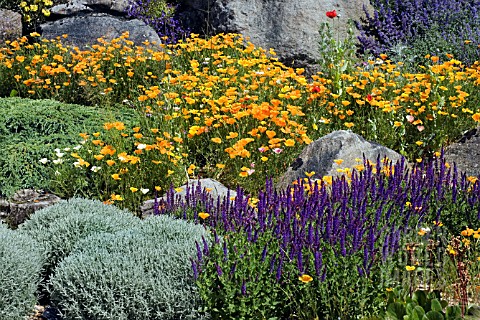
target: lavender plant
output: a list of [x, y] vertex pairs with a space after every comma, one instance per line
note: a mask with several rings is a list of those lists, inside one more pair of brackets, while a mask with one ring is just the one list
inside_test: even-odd
[[175, 43], [179, 40], [187, 37], [189, 33], [188, 29], [183, 27], [175, 15], [176, 7], [165, 0], [132, 0], [127, 11], [128, 16], [140, 19], [153, 28], [166, 44], [171, 44]]
[[405, 260], [396, 260], [404, 242], [404, 237], [413, 232], [425, 221], [443, 221], [446, 229], [454, 232], [463, 225], [478, 221], [480, 206], [480, 186], [478, 182], [471, 183], [464, 177], [460, 178], [454, 166], [449, 167], [441, 156], [434, 161], [416, 166], [412, 171], [406, 170], [403, 162], [381, 169], [380, 158], [374, 166], [365, 165], [365, 170], [353, 173], [350, 180], [345, 177], [334, 180], [330, 186], [326, 182], [300, 180], [288, 190], [276, 192], [270, 180], [256, 199], [246, 195], [239, 188], [235, 200], [215, 201], [199, 188], [190, 190], [185, 201], [175, 200], [172, 189], [165, 200], [160, 201], [156, 209], [159, 214], [176, 212], [201, 222], [216, 230], [216, 239], [210, 247], [204, 243], [197, 243], [197, 258], [192, 263], [197, 282], [209, 312], [220, 317], [241, 319], [254, 318], [282, 318], [287, 314], [302, 319], [350, 319], [362, 315], [372, 315], [377, 313], [386, 289], [402, 281], [391, 276], [399, 269], [405, 270]]
[[[445, 0], [410, 0], [406, 1], [394, 0], [371, 0], [374, 10], [373, 15], [364, 7], [366, 17], [355, 24], [360, 32], [359, 40], [363, 51], [378, 55], [384, 53], [398, 53], [398, 48], [407, 47], [403, 52], [404, 56], [398, 58], [412, 57], [418, 59], [427, 54], [438, 55], [448, 53], [467, 64], [472, 64], [478, 57], [480, 50], [477, 46], [480, 42], [479, 15], [480, 4], [478, 1], [460, 0], [449, 1]], [[466, 47], [470, 42], [472, 46]]]

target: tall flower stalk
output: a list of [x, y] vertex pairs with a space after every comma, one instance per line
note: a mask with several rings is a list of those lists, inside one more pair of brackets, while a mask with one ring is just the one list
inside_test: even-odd
[[[341, 94], [342, 82], [341, 76], [352, 71], [356, 60], [356, 53], [355, 38], [353, 30], [353, 24], [350, 20], [348, 27], [346, 38], [344, 40], [340, 40], [339, 32], [335, 26], [335, 20], [338, 20], [340, 17], [335, 10], [326, 12], [326, 16], [331, 20], [331, 25], [327, 22], [321, 23], [319, 31], [319, 48], [320, 58], [318, 62], [320, 69], [324, 76], [326, 78], [331, 80], [335, 89], [333, 93]], [[334, 36], [334, 32], [336, 33], [336, 37]]]

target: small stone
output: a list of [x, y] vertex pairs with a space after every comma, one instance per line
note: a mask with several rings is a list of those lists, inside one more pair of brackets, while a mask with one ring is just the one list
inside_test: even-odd
[[[209, 192], [213, 199], [221, 199], [222, 202], [226, 197], [228, 193], [230, 197], [234, 197], [238, 194], [234, 190], [230, 190], [222, 184], [216, 180], [209, 178], [204, 179], [191, 180], [186, 184], [177, 189], [180, 191], [175, 191], [175, 197], [180, 196], [181, 198], [185, 198], [187, 188], [187, 184], [191, 188], [195, 188], [200, 184], [201, 188]], [[154, 207], [155, 199], [144, 201], [141, 207], [142, 217], [144, 218], [150, 215], [154, 214]], [[162, 199], [166, 200], [166, 196], [163, 197], [158, 199]], [[214, 205], [216, 202], [214, 200]]]

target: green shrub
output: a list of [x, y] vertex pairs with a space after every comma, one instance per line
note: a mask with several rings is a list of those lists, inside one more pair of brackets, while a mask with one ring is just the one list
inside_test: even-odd
[[43, 263], [43, 247], [29, 236], [6, 228], [4, 224], [0, 223], [0, 319], [6, 319], [23, 320], [27, 314], [32, 312], [37, 301], [36, 292], [40, 278], [41, 270]]
[[64, 104], [50, 100], [35, 100], [15, 98], [0, 99], [0, 147], [3, 151], [0, 156], [0, 195], [10, 196], [19, 189], [28, 188], [50, 189], [50, 174], [53, 170], [54, 165], [50, 162], [46, 164], [41, 164], [40, 159], [50, 157], [54, 149], [58, 148], [73, 147], [81, 140], [78, 133], [99, 130], [106, 120], [118, 117], [124, 121], [133, 120], [134, 116], [133, 112], [125, 109], [120, 109], [111, 112], [97, 108], [76, 105]]
[[149, 218], [131, 229], [111, 234], [106, 233], [93, 235], [79, 242], [73, 252], [59, 264], [50, 282], [51, 300], [58, 305], [67, 319], [163, 319], [200, 319], [206, 316], [198, 312], [200, 298], [194, 282], [190, 259], [196, 254], [195, 240], [201, 242], [203, 237], [208, 237], [204, 227], [163, 215]]
[[0, 7], [1, 9], [16, 10], [18, 11], [19, 7], [20, 0], [0, 0]]
[[106, 205], [99, 201], [76, 198], [66, 201], [62, 201], [54, 205], [38, 211], [33, 214], [26, 222], [19, 226], [19, 231], [31, 236], [44, 246], [46, 247], [45, 255], [46, 259], [45, 267], [48, 274], [56, 264], [69, 254], [78, 241], [96, 233], [109, 232], [114, 232], [128, 228], [140, 221], [129, 212], [110, 205]]

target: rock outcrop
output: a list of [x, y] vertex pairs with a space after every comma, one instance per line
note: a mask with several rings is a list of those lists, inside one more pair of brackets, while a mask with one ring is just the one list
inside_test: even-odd
[[464, 173], [468, 176], [480, 176], [480, 127], [474, 129], [467, 131], [457, 142], [453, 143], [446, 148], [444, 152], [444, 156], [446, 161], [451, 164], [456, 163], [458, 172], [460, 173]]
[[112, 16], [105, 13], [92, 13], [85, 15], [68, 17], [44, 24], [42, 24], [42, 36], [48, 39], [52, 39], [67, 33], [68, 37], [64, 42], [77, 46], [81, 48], [93, 44], [97, 43], [97, 39], [101, 37], [108, 41], [121, 36], [123, 32], [129, 31], [129, 40], [133, 41], [136, 45], [141, 45], [145, 41], [160, 43], [162, 42], [154, 30], [143, 22], [137, 19], [129, 20], [124, 18]]
[[140, 45], [145, 41], [160, 43], [161, 40], [153, 28], [147, 25], [142, 21], [137, 19], [131, 19], [127, 17], [127, 10], [130, 5], [129, 0], [70, 0], [62, 4], [57, 5], [51, 8], [51, 15], [48, 22], [41, 24], [40, 31], [44, 38], [52, 39], [67, 33], [68, 37], [64, 42], [81, 48], [97, 43], [97, 39], [101, 37], [108, 41], [120, 37], [124, 32], [129, 31], [129, 40], [133, 41], [136, 45]]
[[311, 179], [321, 179], [325, 176], [337, 177], [345, 173], [345, 168], [351, 169], [358, 165], [362, 166], [364, 158], [376, 163], [378, 157], [383, 160], [386, 156], [393, 164], [402, 159], [401, 155], [390, 149], [373, 142], [369, 142], [360, 136], [350, 131], [340, 130], [331, 133], [311, 143], [304, 149], [296, 160], [288, 167], [287, 172], [281, 176], [276, 186], [279, 190], [287, 188], [293, 182], [298, 179], [307, 177], [306, 173], [315, 172]]
[[[274, 48], [281, 62], [293, 67], [305, 67], [309, 74], [316, 72], [319, 55], [318, 48], [319, 35], [318, 31], [321, 23], [327, 21], [332, 23], [334, 33], [341, 39], [346, 35], [348, 19], [357, 20], [364, 16], [363, 6], [372, 9], [369, 0], [338, 1], [298, 0], [294, 1], [288, 0], [179, 0], [178, 15], [185, 27], [198, 34], [239, 33], [249, 38], [252, 43], [265, 49]], [[128, 19], [126, 13], [130, 5], [130, 0], [69, 0], [51, 8], [51, 15], [38, 31], [46, 38], [54, 38], [59, 35], [68, 34], [70, 43], [79, 46], [96, 43], [96, 39], [103, 36], [108, 39], [120, 36], [125, 31], [130, 31], [131, 40], [140, 45], [145, 40], [161, 42], [154, 30], [140, 21]], [[340, 17], [330, 20], [326, 15], [326, 11], [336, 10]]]
[[222, 32], [227, 33], [231, 32], [238, 33], [250, 38], [252, 43], [265, 49], [274, 48], [282, 62], [294, 67], [306, 67], [307, 71], [314, 71], [319, 55], [318, 51], [319, 27], [321, 23], [330, 19], [325, 16], [327, 11], [336, 10], [340, 17], [333, 20], [333, 32], [339, 35], [340, 40], [346, 35], [348, 19], [359, 20], [364, 15], [363, 6], [371, 7], [369, 0], [340, 1], [296, 0], [205, 0], [182, 0], [181, 14], [187, 26], [191, 27], [194, 31], [201, 34], [208, 33], [216, 34]]
[[11, 227], [15, 228], [22, 223], [34, 212], [54, 204], [61, 200], [58, 196], [43, 192], [30, 189], [24, 189], [16, 192], [11, 199], [0, 199], [0, 219], [5, 220]]
[[51, 8], [51, 11], [54, 16], [63, 17], [67, 17], [71, 16], [75, 14], [84, 13], [93, 13], [97, 11], [108, 12], [113, 15], [118, 15], [123, 16], [130, 5], [128, 0], [71, 0], [65, 3], [59, 4]]
[[19, 13], [9, 10], [0, 9], [0, 44], [7, 40], [13, 40], [22, 36], [22, 17]]

